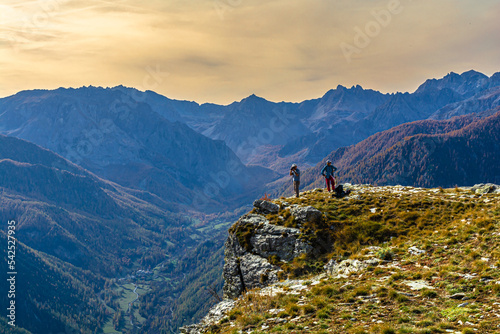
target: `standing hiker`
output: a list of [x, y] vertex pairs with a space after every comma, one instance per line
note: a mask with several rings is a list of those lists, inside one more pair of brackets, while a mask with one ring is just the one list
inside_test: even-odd
[[297, 199], [299, 197], [299, 193], [300, 177], [300, 171], [297, 166], [296, 164], [292, 164], [290, 171], [290, 174], [293, 178], [294, 191], [295, 191]]
[[[321, 171], [321, 173], [325, 178], [328, 192], [333, 191], [335, 191], [335, 180], [333, 175], [334, 173], [337, 169], [336, 167], [332, 165], [330, 160], [328, 160], [327, 163]], [[330, 187], [331, 184], [331, 189]]]

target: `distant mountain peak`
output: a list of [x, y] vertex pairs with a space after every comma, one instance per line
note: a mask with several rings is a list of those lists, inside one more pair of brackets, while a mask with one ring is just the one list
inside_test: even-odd
[[364, 88], [358, 84], [357, 85], [353, 85], [349, 88], [345, 87], [347, 86], [339, 85], [335, 88], [337, 89], [332, 89], [329, 91], [336, 91], [334, 90], [343, 91], [350, 91], [352, 90], [357, 91], [364, 90]]
[[438, 81], [444, 79], [456, 79], [460, 78], [462, 79], [479, 78], [483, 78], [487, 79], [488, 77], [484, 74], [480, 72], [471, 69], [471, 70], [466, 71], [461, 74], [459, 74], [453, 71], [449, 73], [441, 79], [432, 79], [430, 80]]
[[[459, 77], [461, 76], [457, 73], [452, 71], [453, 72], [448, 73], [447, 75], [443, 77], [443, 79], [450, 78]], [[430, 80], [434, 80], [438, 81], [436, 79], [432, 79]]]
[[251, 94], [251, 95], [246, 98], [249, 99], [265, 99], [261, 97], [260, 97], [255, 94]]
[[269, 102], [269, 101], [263, 98], [258, 96], [255, 94], [251, 94], [251, 95], [241, 100], [240, 103], [248, 103], [265, 102]]
[[427, 79], [414, 93], [423, 93], [434, 90], [450, 89], [464, 96], [471, 96], [476, 94], [481, 89], [489, 84], [490, 79], [482, 73], [473, 70], [469, 70], [460, 74], [453, 72], [448, 73], [447, 75], [440, 79]]
[[363, 92], [367, 91], [362, 86], [358, 85], [354, 85], [350, 88], [348, 88], [342, 85], [338, 85], [335, 89], [331, 89], [324, 94], [322, 98], [326, 98], [326, 97], [338, 95], [340, 93], [354, 93], [354, 94]]
[[487, 79], [488, 77], [484, 74], [480, 72], [474, 70], [470, 70], [465, 72], [464, 72], [460, 75], [463, 77], [469, 78], [474, 77], [480, 77], [485, 78]]

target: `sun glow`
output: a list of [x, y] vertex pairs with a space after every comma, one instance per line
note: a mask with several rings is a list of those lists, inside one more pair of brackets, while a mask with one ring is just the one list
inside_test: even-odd
[[[495, 32], [500, 31], [500, 2], [492, 0], [478, 1], [466, 0], [452, 3], [443, 0], [428, 2], [397, 0], [364, 0], [353, 2], [336, 2], [321, 0], [314, 3], [305, 0], [243, 1], [212, 0], [174, 1], [153, 0], [140, 2], [136, 0], [102, 1], [49, 0], [24, 2], [4, 1], [0, 8], [0, 97], [25, 89], [91, 85], [112, 86], [122, 84], [142, 89], [152, 89], [173, 98], [223, 103], [229, 103], [254, 93], [272, 100], [298, 101], [319, 96], [339, 83], [348, 86], [356, 84], [386, 92], [403, 88], [412, 91], [426, 78], [442, 76], [451, 71], [459, 72], [474, 69], [490, 75], [497, 71], [500, 48]], [[399, 8], [381, 28], [369, 31], [369, 42], [359, 47], [354, 43], [358, 33], [377, 24], [374, 14], [395, 5]], [[152, 85], [145, 85], [152, 68], [164, 75]], [[356, 45], [356, 50], [347, 57], [342, 45]]]

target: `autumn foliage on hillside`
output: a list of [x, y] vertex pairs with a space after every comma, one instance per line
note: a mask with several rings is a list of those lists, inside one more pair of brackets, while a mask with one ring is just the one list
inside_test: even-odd
[[378, 185], [393, 185], [398, 184], [425, 187], [451, 187], [457, 185], [470, 185], [487, 182], [500, 183], [500, 107], [487, 116], [474, 114], [443, 121], [426, 120], [408, 123], [374, 135], [356, 145], [336, 150], [316, 166], [303, 175], [303, 186], [310, 188], [324, 185], [320, 171], [326, 160], [331, 160], [339, 169], [338, 182], [367, 183]]

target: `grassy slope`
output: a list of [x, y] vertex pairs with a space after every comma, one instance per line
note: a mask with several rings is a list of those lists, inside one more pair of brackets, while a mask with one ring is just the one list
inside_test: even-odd
[[[238, 306], [220, 323], [211, 328], [212, 333], [234, 333], [242, 329], [257, 333], [281, 332], [292, 333], [468, 333], [495, 333], [500, 331], [500, 274], [497, 268], [500, 264], [500, 195], [475, 195], [465, 189], [426, 189], [394, 187], [368, 187], [357, 189], [352, 197], [340, 200], [332, 199], [324, 192], [310, 192], [300, 199], [286, 199], [290, 203], [313, 206], [326, 213], [326, 225], [333, 227], [335, 240], [334, 251], [325, 257], [338, 259], [393, 258], [345, 278], [313, 278], [321, 271], [303, 270], [306, 274], [294, 284], [301, 284], [306, 288], [292, 295], [293, 289], [286, 288], [274, 296], [263, 296], [258, 290], [250, 292], [238, 300]], [[320, 259], [302, 259], [286, 265], [293, 267], [288, 273], [291, 278], [299, 267], [318, 268], [314, 264]], [[430, 288], [414, 291], [405, 283], [416, 280], [424, 281]], [[412, 245], [426, 251], [424, 255], [412, 255], [407, 251]], [[449, 299], [449, 295], [463, 292], [468, 300]], [[293, 220], [286, 219], [281, 224], [293, 224]]]

